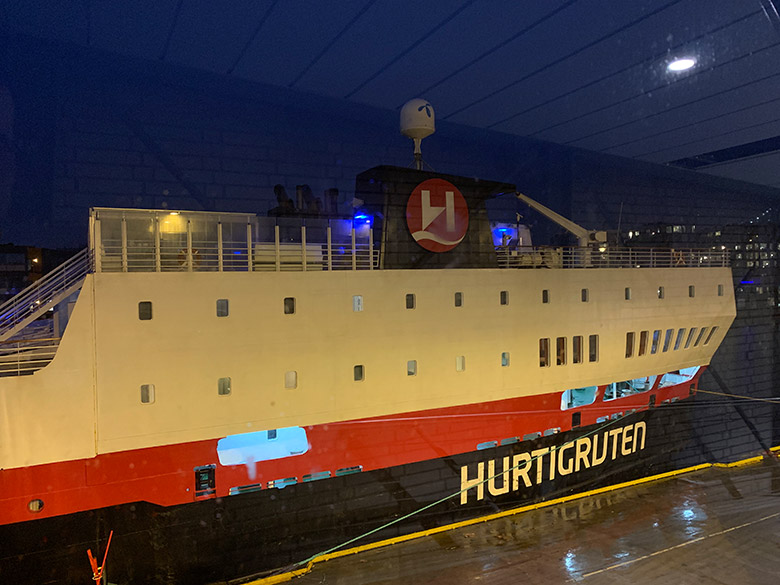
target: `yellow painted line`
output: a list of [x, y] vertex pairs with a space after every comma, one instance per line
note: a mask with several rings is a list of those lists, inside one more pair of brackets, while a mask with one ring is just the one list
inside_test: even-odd
[[[730, 463], [706, 463], [668, 472], [566, 496], [463, 521], [367, 544], [319, 556], [308, 562], [306, 566], [301, 568], [245, 583], [245, 585], [274, 585], [286, 582], [307, 573], [313, 568], [314, 564], [388, 546], [490, 521], [575, 500], [608, 492], [710, 468], [732, 468], [757, 463], [763, 460], [765, 456], [761, 455]], [[780, 445], [770, 449], [771, 452], [780, 452]]]

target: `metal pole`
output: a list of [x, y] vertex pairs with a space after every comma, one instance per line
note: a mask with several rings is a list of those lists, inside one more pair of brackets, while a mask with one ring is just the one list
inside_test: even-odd
[[301, 244], [302, 266], [302, 270], [307, 272], [306, 257], [306, 228], [304, 224], [301, 228]]
[[121, 222], [121, 252], [122, 272], [128, 272], [128, 262], [127, 243], [126, 220], [123, 215]]
[[369, 270], [373, 270], [374, 269], [373, 262], [373, 230], [371, 227], [369, 230]]
[[193, 262], [192, 239], [191, 222], [188, 218], [187, 223], [187, 230], [186, 234], [187, 238], [187, 249], [186, 254], [187, 272], [193, 272]]
[[275, 255], [275, 264], [276, 270], [278, 273], [281, 269], [280, 254], [280, 233], [279, 226], [275, 224], [274, 229]]
[[161, 272], [161, 241], [159, 225], [159, 220], [156, 216], [153, 220], [154, 222], [155, 248], [155, 272]]
[[217, 235], [218, 257], [218, 271], [223, 273], [223, 231], [223, 227], [221, 221], [217, 225]]
[[352, 268], [353, 271], [357, 270], [356, 246], [356, 233], [353, 225], [351, 232], [351, 246]]
[[332, 272], [332, 234], [330, 224], [329, 222], [326, 232], [327, 236], [327, 270]]
[[94, 235], [93, 248], [92, 252], [93, 254], [94, 268], [96, 273], [102, 272], [102, 263], [103, 249], [100, 219], [96, 217], [94, 223]]
[[253, 254], [252, 245], [252, 224], [248, 222], [247, 225], [247, 260], [248, 264], [247, 268], [250, 273], [253, 270], [252, 261]]

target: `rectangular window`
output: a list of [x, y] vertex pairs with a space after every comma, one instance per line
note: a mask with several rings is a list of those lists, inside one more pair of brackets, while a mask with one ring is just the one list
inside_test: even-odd
[[664, 286], [659, 286], [657, 290], [657, 293], [658, 299], [664, 299], [665, 295]]
[[556, 365], [566, 365], [566, 337], [558, 337], [556, 340]]
[[353, 380], [356, 381], [360, 381], [364, 380], [364, 376], [365, 374], [363, 365], [355, 365], [353, 368]]
[[549, 346], [550, 342], [549, 338], [541, 338], [539, 341], [539, 349], [540, 367], [547, 367], [550, 365], [549, 354]]
[[674, 346], [675, 351], [679, 349], [681, 345], [685, 335], [686, 329], [684, 328], [680, 328], [682, 329], [679, 329], [677, 334]]
[[582, 363], [583, 359], [583, 336], [574, 336], [572, 345], [573, 355], [572, 361], [574, 364], [578, 364]]
[[665, 333], [663, 348], [663, 352], [667, 352], [669, 349], [671, 345], [671, 341], [673, 336], [674, 330], [672, 329], [667, 329]]
[[228, 299], [217, 299], [216, 304], [216, 317], [227, 317], [229, 314], [229, 306]]
[[353, 295], [352, 299], [353, 301], [353, 312], [359, 312], [363, 311], [363, 299], [362, 295]]
[[642, 331], [639, 335], [639, 355], [645, 355], [647, 352], [647, 340], [649, 331]]
[[414, 309], [416, 304], [415, 294], [405, 294], [405, 303], [406, 309]]
[[295, 298], [291, 297], [285, 297], [284, 300], [284, 314], [295, 314]]
[[625, 300], [631, 300], [631, 289], [630, 287], [626, 287], [624, 291], [624, 296]]
[[708, 345], [714, 335], [718, 329], [718, 326], [714, 326], [710, 331], [710, 332], [707, 336], [704, 342], [704, 345]]
[[218, 395], [226, 396], [231, 394], [231, 378], [229, 377], [218, 378]]
[[598, 362], [599, 344], [598, 335], [589, 335], [589, 362]]
[[690, 298], [696, 297], [695, 296], [695, 285], [689, 285], [688, 288], [688, 294]]
[[284, 379], [284, 387], [287, 389], [297, 389], [297, 371], [286, 371]]
[[718, 284], [717, 287], [717, 295], [719, 296], [723, 296], [724, 292], [724, 288], [723, 284]]
[[658, 350], [660, 340], [661, 332], [660, 330], [655, 330], [653, 333], [651, 348], [651, 354], [656, 354]]
[[700, 342], [701, 342], [703, 337], [707, 334], [708, 327], [703, 327], [699, 333], [694, 344], [694, 348], [695, 347], [699, 346]]
[[267, 431], [266, 436], [267, 440], [276, 440], [277, 438], [278, 432], [277, 434], [277, 429], [271, 429]]
[[152, 302], [148, 301], [142, 301], [138, 303], [138, 316], [139, 320], [152, 320]]
[[141, 396], [141, 403], [145, 404], [149, 404], [154, 403], [155, 399], [155, 384], [144, 384], [140, 386]]
[[510, 356], [509, 352], [502, 352], [501, 357], [501, 366], [504, 367], [508, 367], [510, 364]]
[[588, 302], [589, 300], [589, 289], [585, 288], [581, 289], [581, 301], [584, 302]]
[[465, 356], [457, 356], [456, 359], [456, 370], [457, 372], [461, 372], [465, 371]]
[[463, 306], [463, 293], [461, 292], [455, 292], [454, 295], [454, 305], [455, 307], [459, 307]]
[[500, 291], [500, 304], [503, 305], [508, 305], [508, 291], [504, 290], [505, 291]]
[[549, 291], [548, 289], [544, 289], [543, 291], [542, 289], [542, 303], [546, 304], [549, 303]]
[[407, 361], [407, 375], [410, 376], [416, 376], [417, 374], [417, 361], [415, 360], [411, 360]]
[[697, 331], [697, 327], [693, 327], [690, 331], [685, 343], [684, 349], [688, 349], [690, 346], [695, 336]]
[[634, 349], [635, 332], [627, 332], [626, 337], [626, 343], [625, 358], [629, 358], [633, 357]]

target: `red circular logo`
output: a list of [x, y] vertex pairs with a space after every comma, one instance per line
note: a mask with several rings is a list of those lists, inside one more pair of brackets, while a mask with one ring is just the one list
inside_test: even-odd
[[463, 239], [468, 229], [469, 217], [467, 204], [461, 192], [451, 183], [442, 179], [429, 179], [416, 186], [409, 197], [406, 210], [407, 225], [414, 240], [422, 247], [432, 252], [444, 252], [454, 249]]

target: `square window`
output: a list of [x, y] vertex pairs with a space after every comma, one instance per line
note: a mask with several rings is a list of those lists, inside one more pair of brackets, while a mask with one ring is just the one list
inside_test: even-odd
[[286, 371], [284, 379], [284, 387], [287, 389], [297, 389], [297, 371]]
[[355, 365], [353, 369], [353, 380], [356, 381], [360, 381], [364, 380], [365, 373], [364, 370], [364, 366], [362, 365]]
[[556, 340], [556, 365], [566, 365], [566, 337], [558, 337]]
[[689, 285], [688, 288], [688, 296], [691, 298], [695, 297], [695, 285]]
[[152, 320], [152, 302], [148, 301], [143, 301], [138, 303], [138, 316], [139, 320]]
[[294, 314], [296, 309], [295, 304], [296, 306], [295, 298], [291, 297], [285, 297], [284, 300], [284, 314]]
[[634, 344], [635, 332], [627, 332], [626, 337], [626, 343], [625, 358], [629, 358], [633, 357], [634, 349]]
[[508, 305], [508, 291], [504, 290], [500, 292], [500, 304], [503, 305]]
[[417, 374], [417, 361], [415, 360], [411, 360], [407, 361], [407, 375], [410, 376], [416, 376]]
[[227, 317], [229, 314], [229, 306], [228, 299], [218, 299], [216, 302], [216, 313], [217, 317]]
[[140, 386], [141, 396], [141, 403], [145, 404], [149, 404], [154, 403], [155, 399], [155, 384], [144, 384]]
[[598, 362], [599, 345], [598, 334], [594, 334], [589, 336], [589, 362]]
[[657, 290], [657, 295], [658, 299], [664, 299], [665, 297], [665, 295], [664, 286], [659, 286]]
[[231, 378], [229, 377], [218, 378], [218, 395], [226, 396], [231, 394]]
[[540, 367], [547, 367], [550, 365], [549, 354], [549, 345], [550, 341], [549, 338], [541, 338], [539, 341], [539, 347]]
[[583, 336], [574, 336], [572, 346], [573, 352], [573, 356], [572, 363], [577, 364], [582, 363], [583, 359]]
[[542, 292], [542, 303], [546, 304], [549, 303], [549, 290], [547, 289], [543, 289]]
[[416, 303], [415, 294], [405, 294], [405, 301], [406, 309], [415, 309]]
[[362, 295], [353, 295], [352, 299], [353, 301], [353, 312], [359, 312], [363, 311], [363, 299]]
[[724, 288], [723, 284], [718, 284], [717, 287], [717, 295], [719, 296], [723, 296], [724, 294]]
[[277, 439], [277, 429], [271, 429], [267, 431], [267, 440], [273, 440]]
[[624, 296], [625, 300], [631, 300], [631, 289], [630, 287], [626, 287], [624, 291]]
[[509, 352], [502, 352], [501, 357], [501, 366], [504, 367], [508, 367], [510, 364], [510, 356]]
[[581, 289], [581, 301], [584, 302], [588, 302], [589, 300], [589, 289], [585, 288]]
[[642, 356], [646, 354], [648, 342], [649, 332], [645, 330], [646, 331], [641, 331], [638, 352], [638, 356]]
[[456, 359], [456, 370], [457, 372], [461, 372], [465, 371], [465, 356], [457, 356]]

